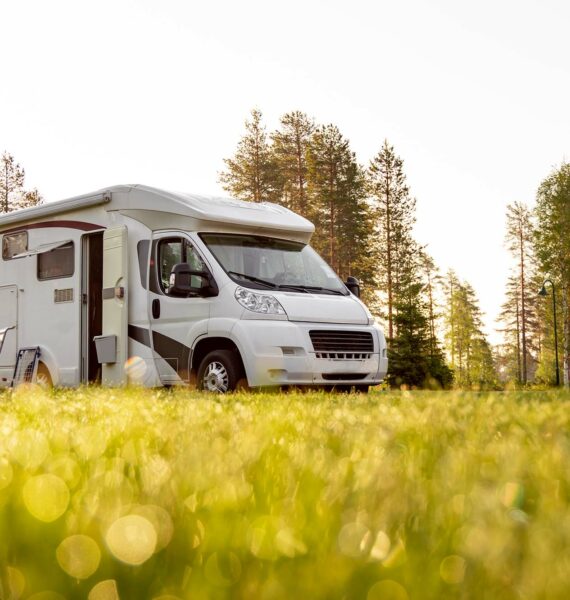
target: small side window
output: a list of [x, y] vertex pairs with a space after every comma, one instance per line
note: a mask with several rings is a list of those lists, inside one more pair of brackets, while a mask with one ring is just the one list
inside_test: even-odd
[[74, 272], [74, 245], [72, 241], [66, 244], [50, 251], [41, 253], [37, 255], [37, 275], [39, 280], [45, 280], [69, 277], [73, 276]]
[[16, 232], [17, 233], [5, 234], [2, 238], [2, 256], [3, 260], [11, 260], [15, 255], [28, 251], [28, 234], [26, 231]]

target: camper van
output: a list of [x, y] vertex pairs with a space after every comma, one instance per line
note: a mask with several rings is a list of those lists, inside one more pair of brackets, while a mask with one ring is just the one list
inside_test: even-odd
[[27, 356], [26, 372], [48, 385], [67, 386], [96, 383], [113, 386], [135, 383], [146, 386], [194, 384], [200, 389], [223, 393], [244, 386], [313, 386], [364, 391], [383, 380], [387, 370], [386, 342], [381, 329], [359, 297], [358, 282], [351, 278], [345, 284], [308, 244], [315, 227], [310, 222], [279, 205], [169, 192], [141, 185], [124, 185], [0, 216], [0, 386], [9, 387], [22, 373], [21, 361]]

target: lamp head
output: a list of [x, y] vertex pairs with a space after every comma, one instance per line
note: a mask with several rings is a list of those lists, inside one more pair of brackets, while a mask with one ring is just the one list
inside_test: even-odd
[[546, 289], [544, 283], [543, 285], [539, 292], [538, 291], [538, 295], [543, 296], [543, 297], [548, 295], [548, 293]]

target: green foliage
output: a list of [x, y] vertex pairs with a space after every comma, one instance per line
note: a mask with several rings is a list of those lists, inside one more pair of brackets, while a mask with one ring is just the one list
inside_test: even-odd
[[555, 284], [561, 296], [562, 321], [560, 321], [563, 352], [563, 363], [561, 367], [566, 385], [570, 385], [570, 163], [563, 163], [559, 168], [555, 170], [541, 183], [537, 195], [536, 213], [538, 225], [535, 237], [535, 249], [542, 273], [548, 274]]
[[315, 247], [342, 278], [352, 275], [370, 282], [374, 281], [374, 264], [370, 256], [372, 229], [371, 215], [366, 200], [366, 192], [363, 172], [350, 148], [349, 142], [334, 125], [320, 126], [313, 135], [308, 154], [308, 188], [317, 227], [312, 243]]
[[293, 111], [282, 116], [280, 120], [281, 128], [270, 135], [273, 143], [272, 151], [275, 163], [280, 175], [282, 186], [282, 195], [281, 202], [291, 210], [312, 220], [313, 209], [309, 201], [307, 189], [308, 173], [307, 157], [315, 127], [314, 121], [304, 113], [299, 111]]
[[81, 389], [48, 393], [25, 387], [0, 394], [0, 598], [28, 598], [51, 589], [51, 598], [130, 599], [319, 598], [429, 600], [468, 598], [503, 600], [567, 599], [570, 577], [564, 558], [570, 551], [570, 525], [567, 518], [570, 483], [570, 454], [566, 437], [570, 427], [569, 394], [546, 392], [474, 394], [411, 392], [360, 395], [241, 393], [221, 398], [183, 391]]
[[219, 178], [225, 189], [238, 198], [255, 202], [270, 201], [277, 201], [280, 196], [280, 185], [279, 174], [262, 121], [262, 112], [255, 108], [251, 112], [251, 120], [245, 122], [246, 133], [239, 142], [235, 156], [224, 160], [228, 170], [221, 173]]
[[446, 288], [447, 302], [445, 317], [445, 337], [448, 354], [451, 358], [451, 368], [454, 373], [454, 379], [456, 386], [466, 389], [492, 389], [498, 386], [498, 380], [492, 350], [484, 334], [481, 313], [475, 292], [469, 284], [458, 279], [454, 272], [450, 271], [447, 276]]
[[386, 296], [388, 328], [388, 339], [392, 340], [395, 334], [394, 325], [394, 307], [398, 303], [401, 281], [406, 274], [405, 269], [410, 266], [410, 255], [415, 249], [412, 237], [412, 228], [415, 221], [415, 200], [410, 195], [403, 169], [403, 161], [395, 152], [394, 148], [385, 140], [381, 150], [371, 161], [367, 173], [368, 187], [373, 200], [374, 213], [377, 232], [377, 249], [382, 258], [378, 265], [378, 284]]

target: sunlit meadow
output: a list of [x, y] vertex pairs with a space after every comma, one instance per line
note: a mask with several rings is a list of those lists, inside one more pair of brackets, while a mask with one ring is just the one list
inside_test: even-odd
[[0, 393], [0, 598], [40, 600], [87, 598], [91, 600], [228, 598], [385, 600], [474, 598], [497, 599], [567, 599], [570, 594], [570, 395], [559, 392], [489, 393], [374, 392], [366, 395], [240, 393], [221, 398], [187, 391], [88, 389], [46, 392], [36, 387]]

